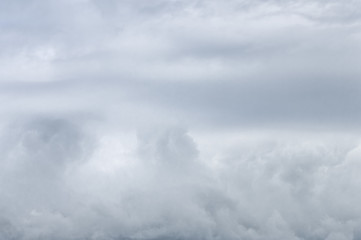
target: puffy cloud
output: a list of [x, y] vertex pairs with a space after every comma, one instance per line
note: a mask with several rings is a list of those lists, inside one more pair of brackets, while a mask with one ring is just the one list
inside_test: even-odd
[[[74, 120], [34, 118], [16, 125], [3, 138], [2, 175], [1, 207], [3, 211], [1, 228], [2, 238], [23, 239], [163, 239], [171, 238], [186, 239], [315, 239], [353, 238], [358, 235], [357, 228], [361, 209], [357, 209], [359, 198], [358, 159], [360, 150], [354, 137], [344, 135], [317, 137], [310, 135], [291, 139], [271, 134], [267, 137], [245, 134], [254, 141], [237, 140], [232, 143], [220, 144], [213, 149], [217, 154], [210, 159], [207, 148], [203, 148], [184, 128], [163, 126], [137, 131], [137, 142], [127, 143], [130, 137], [122, 138], [122, 131], [110, 133], [76, 125]], [[100, 141], [90, 144], [94, 137]], [[93, 137], [86, 133], [92, 129]]]
[[0, 54], [0, 116], [0, 239], [60, 239], [64, 240], [157, 239], [359, 239], [361, 234], [357, 227], [361, 224], [360, 191], [360, 156], [359, 127], [360, 115], [359, 48], [360, 9], [357, 2], [272, 0], [268, 1], [237, 1], [139, 0], [13, 1], [5, 0], [0, 2], [0, 45], [3, 50]]

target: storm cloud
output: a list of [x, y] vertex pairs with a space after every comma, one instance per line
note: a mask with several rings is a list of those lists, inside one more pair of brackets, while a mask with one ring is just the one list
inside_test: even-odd
[[357, 1], [295, 1], [291, 0], [249, 1], [129, 0], [40, 0], [18, 1], [2, 0], [0, 4], [0, 143], [0, 240], [86, 240], [173, 240], [293, 239], [304, 240], [361, 239], [360, 172], [361, 71], [358, 65], [361, 59], [360, 37], [361, 7]]

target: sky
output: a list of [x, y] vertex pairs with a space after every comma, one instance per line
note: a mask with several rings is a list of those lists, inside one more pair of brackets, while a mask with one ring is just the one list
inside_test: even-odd
[[0, 0], [0, 240], [325, 240], [361, 240], [361, 126], [361, 67], [361, 2], [352, 0], [340, 1], [300, 0]]

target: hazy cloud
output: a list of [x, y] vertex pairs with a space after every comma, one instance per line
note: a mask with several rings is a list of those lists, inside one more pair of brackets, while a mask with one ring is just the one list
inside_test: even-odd
[[5, 0], [0, 2], [0, 66], [0, 214], [0, 240], [43, 240], [47, 239], [76, 240], [91, 239], [95, 240], [236, 239], [262, 240], [269, 239], [361, 239], [360, 176], [360, 131], [361, 109], [359, 105], [361, 93], [360, 76], [360, 5], [354, 1], [297, 1], [289, 0], [253, 1], [243, 0], [219, 1], [159, 0], [149, 1], [107, 0], [15, 1]]

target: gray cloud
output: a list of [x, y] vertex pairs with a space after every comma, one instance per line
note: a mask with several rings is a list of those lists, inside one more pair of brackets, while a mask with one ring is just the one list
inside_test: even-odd
[[[84, 146], [81, 131], [67, 120], [42, 120], [26, 122], [15, 141], [10, 141], [1, 152], [8, 152], [2, 160], [2, 201], [3, 217], [1, 231], [5, 238], [24, 239], [163, 239], [171, 238], [184, 239], [236, 239], [240, 238], [259, 239], [289, 238], [294, 239], [325, 239], [335, 237], [349, 239], [356, 238], [360, 214], [357, 206], [358, 196], [359, 147], [354, 137], [339, 136], [325, 137], [310, 135], [291, 140], [286, 137], [256, 137], [256, 141], [238, 140], [218, 145], [212, 149], [223, 156], [204, 158], [207, 148], [197, 148], [194, 140], [180, 127], [156, 128], [139, 132], [136, 146], [118, 151], [128, 143], [119, 141], [118, 133], [97, 136], [103, 141], [84, 149], [92, 154], [87, 153], [78, 146]], [[43, 141], [49, 137], [53, 141]], [[82, 161], [80, 156], [88, 156]], [[24, 148], [25, 155], [19, 148]]]
[[359, 239], [361, 234], [358, 229], [361, 222], [359, 164], [360, 153], [359, 123], [361, 119], [360, 99], [359, 40], [360, 16], [358, 2], [273, 0], [269, 1], [237, 1], [140, 0], [12, 1], [5, 0], [0, 3], [0, 65], [0, 205], [0, 239], [29, 240], [55, 239], [70, 240], [92, 240], [237, 239], [261, 240], [266, 239]]

